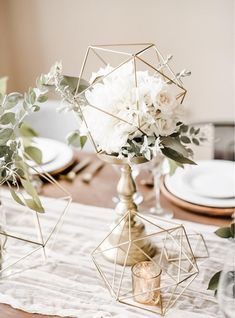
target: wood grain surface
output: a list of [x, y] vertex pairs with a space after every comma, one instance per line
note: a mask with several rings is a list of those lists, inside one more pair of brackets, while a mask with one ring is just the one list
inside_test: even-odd
[[[112, 201], [112, 197], [116, 195], [116, 187], [119, 176], [117, 171], [109, 164], [105, 164], [104, 168], [98, 172], [90, 184], [86, 184], [83, 182], [81, 177], [83, 172], [80, 173], [72, 183], [65, 180], [59, 180], [60, 184], [70, 192], [74, 202], [103, 207], [112, 208], [116, 205]], [[205, 224], [221, 226], [228, 224], [231, 219], [228, 217], [211, 216], [193, 213], [186, 209], [176, 206], [163, 195], [161, 195], [161, 202], [162, 206], [173, 211], [176, 218], [182, 219]], [[8, 305], [0, 304], [0, 318], [59, 318], [56, 316], [49, 316], [27, 313], [13, 308]], [[152, 188], [140, 184], [140, 179], [148, 177], [145, 173], [141, 172], [137, 179], [137, 184], [138, 190], [144, 195], [144, 202], [139, 206], [140, 211], [146, 210], [154, 205], [154, 193]], [[44, 184], [41, 194], [51, 197], [59, 197], [61, 193], [51, 184]], [[96, 156], [94, 155], [83, 153], [78, 153], [77, 159], [80, 160], [86, 156], [91, 156], [93, 161], [98, 160]], [[84, 172], [88, 172], [91, 165], [84, 170]]]

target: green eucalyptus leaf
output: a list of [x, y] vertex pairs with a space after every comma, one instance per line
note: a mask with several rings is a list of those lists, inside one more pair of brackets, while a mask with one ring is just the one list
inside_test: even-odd
[[37, 100], [39, 103], [43, 103], [47, 101], [48, 97], [47, 95], [40, 95], [37, 99]]
[[5, 144], [6, 144], [8, 140], [12, 138], [14, 136], [14, 132], [13, 129], [9, 128], [4, 128], [6, 129], [1, 129], [0, 132], [0, 145]]
[[79, 131], [75, 130], [77, 131], [74, 131], [68, 134], [66, 138], [69, 145], [75, 145], [77, 141], [78, 143], [80, 136]]
[[194, 134], [197, 135], [199, 134], [200, 130], [200, 128], [199, 128], [195, 130]]
[[181, 164], [173, 160], [168, 158], [169, 166], [170, 170], [169, 173], [171, 177], [179, 167], [184, 168], [183, 164]]
[[44, 213], [45, 211], [43, 207], [41, 206], [43, 205], [39, 205], [38, 202], [34, 201], [36, 200], [30, 199], [25, 199], [26, 205], [31, 209], [35, 211], [40, 213]]
[[0, 158], [4, 157], [8, 151], [9, 146], [5, 145], [1, 145], [0, 148]]
[[222, 238], [230, 238], [232, 235], [230, 229], [230, 227], [222, 227], [220, 228], [215, 231], [215, 233], [216, 235]]
[[218, 271], [220, 272], [215, 273], [210, 280], [208, 286], [208, 290], [217, 290], [220, 277], [222, 271]]
[[20, 127], [20, 135], [23, 137], [37, 137], [38, 135], [33, 129], [30, 125], [24, 122]]
[[23, 202], [16, 192], [9, 186], [9, 188], [12, 198], [19, 204], [25, 206], [24, 202]]
[[[64, 75], [62, 81], [61, 79], [60, 85], [65, 87], [68, 86], [73, 94], [76, 92], [79, 79], [78, 77], [73, 77]], [[79, 93], [86, 89], [90, 84], [86, 80], [82, 79], [81, 79], [79, 84], [79, 88], [77, 92], [78, 93]]]
[[184, 145], [182, 145], [178, 139], [171, 137], [163, 137], [161, 142], [164, 146], [165, 147], [170, 148], [176, 151], [186, 157], [188, 156], [188, 152]]
[[35, 197], [37, 197], [37, 193], [35, 189], [32, 184], [31, 184], [29, 180], [20, 179], [23, 187], [24, 189], [30, 196], [34, 198]]
[[12, 92], [14, 93], [11, 93], [7, 95], [5, 108], [8, 109], [14, 108], [18, 103], [20, 98], [22, 97], [22, 94], [21, 94], [17, 92]]
[[198, 139], [194, 138], [192, 138], [193, 143], [198, 146], [200, 145], [200, 141], [199, 143]]
[[181, 136], [180, 139], [183, 143], [187, 144], [191, 143], [191, 141], [189, 137], [185, 136]]
[[80, 147], [83, 148], [87, 140], [87, 136], [81, 136], [80, 139]]
[[169, 148], [166, 147], [162, 149], [162, 153], [167, 157], [181, 164], [191, 164], [196, 165], [196, 163], [190, 159], [183, 156], [181, 154], [174, 150], [170, 148]]
[[30, 104], [34, 105], [33, 104], [35, 103], [36, 99], [36, 94], [33, 89], [30, 89], [29, 92], [28, 97]]
[[37, 105], [33, 105], [33, 111], [36, 112], [40, 111], [40, 107]]
[[189, 133], [192, 135], [193, 133], [194, 135], [195, 130], [196, 129], [192, 126], [190, 129]]
[[186, 133], [188, 131], [189, 127], [186, 125], [182, 125], [181, 124], [180, 129], [183, 133]]
[[4, 125], [13, 124], [15, 123], [15, 113], [11, 112], [6, 112], [8, 113], [3, 114], [3, 116], [1, 116], [0, 120], [0, 124]]
[[38, 164], [41, 164], [42, 162], [42, 154], [41, 150], [36, 147], [32, 146], [28, 146], [24, 148], [25, 153], [35, 162]]

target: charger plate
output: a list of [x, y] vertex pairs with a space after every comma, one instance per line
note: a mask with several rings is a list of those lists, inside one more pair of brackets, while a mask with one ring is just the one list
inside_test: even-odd
[[195, 204], [189, 202], [185, 200], [179, 198], [172, 194], [167, 188], [165, 184], [165, 179], [164, 177], [161, 183], [161, 193], [170, 201], [176, 205], [186, 210], [189, 210], [196, 213], [214, 216], [230, 216], [234, 213], [235, 209], [234, 207], [228, 207], [224, 208], [218, 207], [213, 207]]

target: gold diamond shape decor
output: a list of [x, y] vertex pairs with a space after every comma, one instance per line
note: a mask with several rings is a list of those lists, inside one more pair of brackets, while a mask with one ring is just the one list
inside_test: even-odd
[[[170, 58], [164, 58], [157, 47], [151, 43], [144, 43], [142, 44], [125, 44], [103, 45], [89, 46], [85, 55], [83, 63], [80, 71], [79, 78], [75, 95], [74, 102], [78, 108], [88, 134], [97, 153], [102, 150], [97, 141], [94, 133], [92, 133], [92, 125], [89, 121], [89, 109], [92, 108], [96, 113], [98, 117], [100, 111], [107, 116], [111, 116], [115, 124], [120, 122], [120, 125], [130, 125], [133, 129], [133, 133], [139, 130], [144, 131], [144, 123], [141, 123], [139, 113], [139, 102], [138, 91], [139, 87], [137, 71], [147, 71], [152, 75], [160, 76], [163, 80], [174, 88], [176, 98], [182, 103], [187, 92], [182, 83], [180, 78], [176, 75], [168, 64]], [[122, 116], [121, 112], [115, 113], [105, 107], [105, 99], [95, 103], [88, 97], [91, 91], [98, 88], [98, 85], [108, 79], [120, 79], [123, 72], [129, 72], [133, 80], [133, 86], [130, 90], [136, 111], [136, 115], [128, 118]], [[92, 78], [93, 71], [101, 69], [110, 65], [110, 71], [104, 75], [102, 74], [96, 78]], [[83, 91], [79, 92], [81, 77], [91, 84]], [[104, 115], [103, 120], [106, 120]]]
[[[47, 260], [51, 252], [64, 218], [68, 210], [72, 200], [69, 194], [52, 176], [47, 173], [39, 172], [36, 168], [30, 167], [33, 170], [43, 179], [47, 182], [53, 184], [58, 190], [58, 198], [40, 197], [45, 213], [38, 213], [24, 206], [19, 205], [13, 200], [8, 191], [1, 191], [0, 222], [0, 279], [7, 277], [33, 267], [41, 265]], [[60, 199], [60, 205], [56, 204], [58, 199]], [[20, 188], [17, 193], [22, 193]], [[51, 220], [49, 225], [48, 218]], [[26, 193], [22, 194], [27, 197]]]
[[[172, 307], [185, 290], [198, 275], [198, 269], [196, 260], [194, 255], [186, 232], [184, 226], [152, 216], [144, 216], [138, 212], [128, 211], [111, 230], [110, 232], [92, 253], [92, 259], [102, 279], [113, 298], [122, 303], [130, 305], [163, 315]], [[143, 256], [143, 260], [147, 260], [161, 269], [160, 286], [143, 292], [139, 294], [135, 294], [133, 290], [132, 273], [132, 267], [128, 265], [141, 260], [141, 253]], [[143, 304], [137, 301], [138, 296], [156, 292], [160, 292], [160, 297], [158, 303], [154, 305]], [[132, 222], [139, 222], [144, 224], [145, 231], [143, 236], [136, 238], [132, 230]], [[146, 244], [146, 240], [151, 240], [152, 250], [149, 256], [141, 247], [142, 243]], [[119, 256], [125, 253], [125, 261], [123, 265], [119, 265]], [[116, 236], [116, 229], [121, 226], [123, 228], [122, 232], [118, 231], [120, 234], [118, 239]], [[110, 245], [110, 241], [113, 244], [115, 239], [116, 245]], [[128, 233], [125, 237], [122, 233]], [[110, 259], [115, 259], [111, 263]]]

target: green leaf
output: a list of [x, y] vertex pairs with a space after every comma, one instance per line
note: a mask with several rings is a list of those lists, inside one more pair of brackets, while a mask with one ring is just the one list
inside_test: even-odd
[[20, 135], [23, 137], [37, 137], [38, 135], [33, 129], [30, 125], [24, 122], [20, 127]]
[[24, 148], [25, 152], [32, 160], [38, 164], [41, 164], [42, 162], [42, 154], [41, 150], [36, 147], [32, 146], [28, 146]]
[[191, 130], [189, 131], [191, 135], [194, 134], [195, 130], [193, 126], [189, 129]]
[[230, 227], [231, 237], [235, 238], [235, 222], [231, 223]]
[[[73, 94], [76, 92], [77, 87], [79, 78], [77, 77], [73, 77], [64, 75], [62, 81], [61, 79], [60, 85], [66, 87], [64, 86], [69, 86], [70, 89]], [[82, 92], [84, 90], [90, 85], [86, 80], [82, 79], [81, 78], [79, 88], [77, 92], [78, 93]]]
[[79, 131], [75, 130], [77, 131], [74, 131], [68, 134], [66, 138], [69, 145], [75, 145], [78, 140], [79, 140], [80, 136]]
[[0, 158], [4, 157], [8, 151], [9, 147], [6, 145], [1, 145], [0, 148]]
[[188, 153], [187, 149], [182, 145], [178, 139], [170, 137], [163, 137], [161, 142], [164, 146], [165, 147], [170, 148], [176, 151], [186, 157], [187, 157]]
[[181, 154], [174, 150], [166, 147], [162, 149], [162, 153], [167, 157], [181, 164], [191, 164], [196, 165], [196, 163], [188, 158], [185, 157], [181, 155]]
[[24, 202], [23, 202], [16, 192], [9, 186], [9, 188], [12, 198], [19, 204], [25, 206]]
[[9, 128], [5, 128], [5, 129], [0, 130], [0, 145], [5, 144], [6, 144], [8, 140], [9, 140], [14, 136], [14, 132], [13, 129]]
[[230, 227], [223, 227], [218, 229], [215, 231], [215, 233], [216, 235], [222, 238], [230, 238], [232, 235], [230, 229]]
[[190, 137], [189, 139], [187, 136], [181, 136], [180, 139], [183, 143], [187, 144], [191, 143]]
[[36, 99], [36, 94], [33, 89], [30, 89], [28, 94], [28, 98], [31, 105], [32, 104], [33, 105], [35, 103]]
[[80, 139], [80, 144], [81, 148], [83, 148], [87, 140], [87, 136], [81, 136]]
[[7, 77], [3, 77], [1, 78], [0, 79], [0, 94], [5, 95], [6, 93], [7, 86], [7, 82], [8, 78]]
[[3, 114], [3, 116], [1, 116], [0, 121], [1, 124], [3, 125], [14, 124], [15, 122], [15, 113], [11, 112], [6, 112], [8, 113]]
[[31, 209], [35, 211], [40, 213], [44, 213], [45, 212], [44, 208], [40, 205], [38, 205], [38, 204], [35, 200], [31, 199], [25, 199], [26, 205]]
[[171, 177], [179, 167], [183, 168], [185, 167], [181, 164], [175, 161], [168, 158], [168, 160], [170, 169], [169, 173]]
[[22, 96], [23, 95], [17, 92], [13, 92], [13, 93], [8, 94], [6, 100], [6, 104], [5, 108], [8, 109], [14, 108], [17, 104], [19, 101], [19, 100]]
[[180, 128], [181, 131], [185, 133], [187, 132], [189, 127], [186, 125], [181, 125]]
[[34, 112], [38, 112], [40, 109], [41, 108], [37, 105], [33, 105], [33, 110]]
[[210, 280], [208, 286], [208, 290], [217, 290], [220, 276], [222, 271], [218, 271], [220, 272], [215, 273]]
[[37, 99], [38, 102], [41, 103], [46, 102], [48, 98], [48, 96], [46, 95], [40, 95]]
[[31, 184], [29, 180], [27, 180], [21, 179], [21, 182], [24, 189], [31, 197], [37, 197], [37, 193], [35, 189], [32, 184]]
[[195, 130], [194, 134], [197, 135], [199, 134], [200, 130], [200, 128], [199, 128]]
[[198, 146], [200, 145], [200, 141], [199, 143], [198, 139], [194, 138], [192, 138], [193, 143]]

